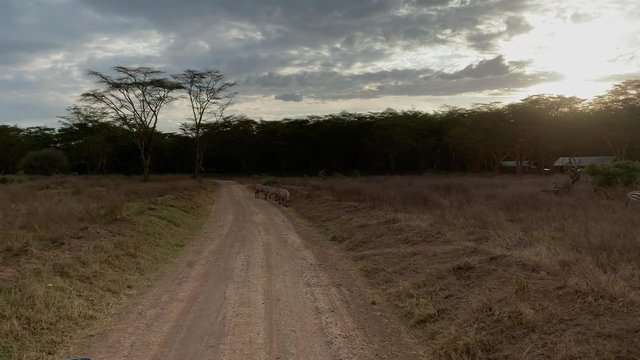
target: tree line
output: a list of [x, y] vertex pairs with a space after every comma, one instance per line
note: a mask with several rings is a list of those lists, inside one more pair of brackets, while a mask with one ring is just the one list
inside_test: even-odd
[[[70, 107], [59, 128], [0, 126], [0, 174], [19, 172], [19, 162], [30, 151], [52, 148], [62, 151], [69, 160], [69, 171], [85, 174], [125, 173], [130, 174], [169, 173], [236, 173], [249, 174], [264, 173], [284, 175], [414, 173], [447, 171], [500, 172], [502, 161], [515, 160], [517, 173], [522, 173], [527, 162], [535, 162], [540, 173], [561, 156], [614, 155], [620, 160], [640, 160], [640, 80], [628, 80], [615, 85], [610, 91], [589, 101], [563, 95], [535, 95], [511, 104], [478, 104], [469, 108], [447, 107], [434, 112], [385, 110], [381, 112], [359, 113], [349, 112], [276, 121], [263, 121], [225, 113], [235, 94], [231, 91], [233, 83], [226, 81], [221, 73], [215, 70], [199, 71], [191, 70], [169, 77], [154, 69], [115, 67], [113, 76], [91, 72], [100, 88], [82, 94], [80, 103]], [[191, 114], [178, 133], [161, 132], [156, 129], [162, 107], [181, 96], [189, 100]]]

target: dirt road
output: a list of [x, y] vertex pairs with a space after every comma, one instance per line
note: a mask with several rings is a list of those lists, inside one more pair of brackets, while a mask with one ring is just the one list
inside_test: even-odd
[[412, 358], [411, 354], [402, 354], [385, 345], [390, 339], [378, 339], [370, 333], [372, 328], [384, 328], [386, 324], [365, 324], [368, 320], [352, 316], [352, 307], [327, 275], [287, 218], [273, 202], [255, 199], [250, 191], [243, 186], [230, 182], [219, 182], [214, 209], [199, 241], [185, 251], [168, 273], [143, 296], [139, 304], [126, 314], [103, 335], [96, 336], [86, 348], [86, 355], [93, 359], [349, 359]]

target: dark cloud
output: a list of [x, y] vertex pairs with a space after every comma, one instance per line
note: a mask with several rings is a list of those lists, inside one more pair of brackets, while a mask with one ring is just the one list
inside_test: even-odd
[[284, 94], [280, 94], [273, 97], [277, 100], [288, 102], [300, 102], [304, 99], [303, 95], [298, 94], [286, 93]]
[[527, 33], [533, 29], [533, 27], [524, 17], [520, 16], [509, 16], [505, 21], [506, 27], [505, 32], [508, 37], [511, 37], [522, 34]]
[[467, 34], [466, 39], [473, 48], [483, 51], [489, 51], [494, 49], [497, 41], [501, 39], [508, 39], [518, 35], [526, 33], [532, 30], [533, 27], [523, 16], [513, 15], [504, 19], [504, 26], [490, 31], [482, 30], [472, 31]]
[[[354, 1], [332, 0], [250, 0], [246, 1], [224, 0], [213, 2], [201, 0], [157, 0], [152, 7], [144, 0], [84, 0], [97, 11], [134, 19], [139, 18], [174, 36], [174, 49], [184, 48], [189, 41], [198, 38], [211, 46], [209, 59], [242, 75], [256, 70], [250, 60], [244, 69], [232, 54], [244, 53], [260, 57], [271, 57], [291, 51], [297, 52], [298, 62], [304, 60], [310, 64], [321, 64], [330, 59], [334, 66], [347, 69], [355, 63], [374, 62], [401, 49], [413, 49], [418, 46], [443, 44], [455, 37], [466, 36], [474, 47], [488, 49], [504, 34], [510, 36], [523, 29], [524, 20], [516, 15], [529, 7], [527, 0], [474, 0], [461, 3], [439, 0], [364, 0]], [[478, 28], [488, 21], [508, 21], [504, 28], [496, 35], [481, 32]], [[322, 49], [322, 52], [312, 52], [308, 49]]]
[[455, 80], [465, 78], [480, 78], [492, 76], [501, 76], [509, 74], [511, 71], [510, 66], [505, 61], [502, 55], [488, 60], [483, 60], [476, 64], [471, 64], [459, 71], [451, 73], [442, 73], [438, 75], [441, 79], [450, 80]]
[[295, 94], [304, 93], [306, 98], [318, 100], [339, 100], [376, 98], [386, 96], [446, 96], [485, 91], [497, 91], [508, 92], [545, 82], [560, 80], [560, 74], [546, 72], [528, 73], [519, 68], [520, 63], [513, 65], [505, 62], [502, 56], [469, 65], [458, 72], [444, 73], [428, 69], [400, 70], [369, 72], [352, 75], [347, 75], [334, 71], [303, 72], [287, 75], [271, 73], [256, 77], [249, 77], [239, 85], [247, 92], [253, 91], [257, 94], [265, 92], [279, 92], [285, 89]]
[[124, 34], [142, 26], [122, 17], [106, 19], [92, 10], [73, 0], [61, 1], [31, 0], [7, 0], [0, 3], [0, 65], [7, 65], [18, 64], [48, 53], [64, 51], [75, 48], [91, 40], [96, 36], [109, 36], [115, 34]]
[[410, 3], [416, 6], [417, 7], [427, 7], [440, 6], [444, 6], [449, 5], [450, 1], [448, 0], [415, 0], [411, 1], [407, 2]]

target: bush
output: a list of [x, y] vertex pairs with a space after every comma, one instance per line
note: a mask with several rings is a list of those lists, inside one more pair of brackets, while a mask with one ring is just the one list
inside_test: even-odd
[[619, 178], [619, 183], [627, 187], [631, 187], [636, 185], [640, 177], [640, 162], [628, 161], [622, 161], [614, 163], [614, 166], [618, 169], [620, 173]]
[[600, 165], [591, 165], [586, 168], [587, 172], [593, 179], [594, 186], [597, 188], [611, 188], [620, 185], [631, 187], [637, 184], [640, 177], [640, 162], [626, 161], [620, 161], [612, 164]]
[[17, 168], [27, 174], [36, 175], [47, 175], [47, 176], [58, 173], [63, 173], [67, 172], [69, 168], [69, 164], [65, 155], [62, 151], [51, 148], [36, 151], [28, 152], [20, 161]]
[[17, 180], [14, 176], [4, 175], [0, 175], [0, 184], [10, 184], [16, 182], [17, 182]]

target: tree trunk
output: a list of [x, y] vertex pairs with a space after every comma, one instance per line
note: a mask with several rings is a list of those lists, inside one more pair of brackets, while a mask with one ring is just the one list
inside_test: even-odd
[[151, 159], [150, 155], [148, 155], [144, 162], [144, 170], [143, 181], [148, 183], [150, 171], [150, 165]]
[[151, 155], [151, 154], [147, 152], [145, 148], [141, 148], [141, 157], [143, 165], [143, 182], [148, 182], [149, 178], [150, 171]]
[[202, 140], [200, 136], [196, 134], [195, 141], [195, 169], [194, 174], [197, 181], [201, 181], [201, 172], [204, 156], [204, 147], [202, 143]]
[[200, 179], [200, 156], [198, 140], [196, 140], [195, 159], [194, 167], [195, 166], [194, 176], [197, 181], [201, 180]]

